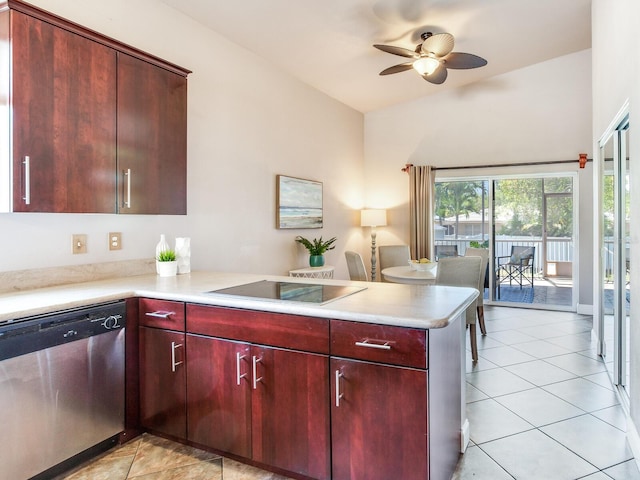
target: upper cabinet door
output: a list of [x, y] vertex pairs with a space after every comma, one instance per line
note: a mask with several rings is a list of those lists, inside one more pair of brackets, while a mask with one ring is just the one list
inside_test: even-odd
[[187, 78], [123, 53], [118, 53], [118, 66], [117, 116], [118, 120], [117, 138], [118, 172], [118, 212], [142, 214], [186, 214], [187, 88]]
[[11, 11], [13, 130], [13, 211], [28, 212], [115, 213], [116, 117], [116, 51], [110, 48], [17, 11]]

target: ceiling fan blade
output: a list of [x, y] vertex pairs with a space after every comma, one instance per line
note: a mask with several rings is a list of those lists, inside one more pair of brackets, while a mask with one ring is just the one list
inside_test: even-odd
[[433, 53], [437, 57], [442, 57], [448, 55], [453, 50], [454, 44], [454, 36], [448, 33], [430, 35], [422, 44], [421, 51], [425, 54]]
[[381, 71], [379, 75], [386, 75], [398, 73], [405, 71], [410, 70], [413, 68], [413, 62], [408, 62], [410, 63], [405, 63], [396, 65], [388, 68], [382, 71]]
[[448, 74], [446, 68], [441, 64], [432, 74], [428, 75], [421, 75], [425, 80], [433, 84], [443, 84], [446, 79]]
[[448, 55], [444, 60], [446, 68], [457, 69], [469, 69], [481, 67], [487, 65], [487, 60], [481, 57], [472, 54], [466, 53], [453, 52]]
[[375, 44], [377, 45], [372, 45], [376, 48], [387, 53], [388, 53], [404, 57], [413, 58], [418, 58], [419, 54], [412, 50], [400, 47], [385, 45]]

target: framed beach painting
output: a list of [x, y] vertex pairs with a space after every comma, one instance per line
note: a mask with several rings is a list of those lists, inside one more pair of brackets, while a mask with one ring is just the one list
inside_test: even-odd
[[292, 177], [277, 174], [276, 183], [276, 228], [284, 229], [323, 228], [323, 184], [319, 182]]

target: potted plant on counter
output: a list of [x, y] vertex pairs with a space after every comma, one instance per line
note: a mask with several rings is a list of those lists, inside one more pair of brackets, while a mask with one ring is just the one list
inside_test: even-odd
[[324, 253], [335, 248], [336, 236], [324, 242], [321, 236], [319, 239], [314, 239], [311, 241], [301, 236], [297, 236], [295, 239], [296, 242], [302, 244], [309, 252], [310, 256], [309, 263], [311, 267], [320, 267], [324, 265]]
[[177, 264], [176, 255], [174, 250], [168, 249], [159, 252], [156, 258], [157, 264], [157, 268], [159, 276], [164, 277], [175, 276], [177, 273]]

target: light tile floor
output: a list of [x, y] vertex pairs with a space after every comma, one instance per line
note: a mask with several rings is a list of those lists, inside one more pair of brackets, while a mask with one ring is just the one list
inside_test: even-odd
[[[467, 412], [471, 427], [471, 442], [454, 475], [454, 480], [575, 480], [640, 480], [640, 473], [625, 438], [625, 417], [608, 377], [591, 341], [591, 317], [570, 313], [487, 306], [485, 312], [488, 336], [478, 338], [480, 361], [473, 366], [467, 354]], [[175, 480], [286, 480], [283, 477], [205, 452], [146, 434], [126, 445], [119, 447], [58, 480]]]
[[625, 417], [601, 359], [596, 354], [595, 345], [591, 340], [591, 317], [570, 313], [487, 306], [485, 312], [488, 336], [478, 338], [479, 362], [473, 366], [467, 354], [467, 412], [470, 424], [470, 445], [459, 464], [454, 480], [499, 480], [503, 479], [604, 480], [611, 479], [640, 480], [640, 473], [626, 440]]
[[268, 472], [207, 452], [148, 434], [143, 435], [124, 445], [114, 448], [99, 458], [54, 480], [204, 480], [288, 480], [288, 478]]

